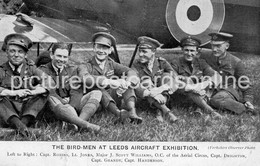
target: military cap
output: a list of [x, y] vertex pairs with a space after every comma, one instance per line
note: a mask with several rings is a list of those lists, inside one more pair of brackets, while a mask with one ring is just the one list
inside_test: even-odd
[[190, 36], [186, 37], [185, 37], [181, 39], [180, 43], [181, 47], [188, 46], [195, 46], [199, 47], [201, 45], [201, 41], [198, 39], [194, 37]]
[[230, 40], [233, 36], [234, 35], [222, 32], [218, 32], [220, 33], [210, 33], [209, 36], [211, 36], [211, 44], [221, 44], [225, 42]]
[[139, 49], [157, 49], [155, 48], [161, 47], [162, 44], [158, 41], [152, 38], [146, 36], [142, 36], [138, 38]]
[[32, 42], [29, 38], [22, 34], [16, 33], [12, 33], [14, 34], [10, 34], [6, 36], [3, 43], [2, 48], [3, 51], [6, 51], [7, 46], [10, 45], [17, 45], [22, 47], [27, 51], [31, 48], [32, 44]]
[[99, 32], [95, 33], [92, 37], [92, 42], [95, 43], [105, 45], [109, 47], [114, 46], [112, 45], [116, 45], [116, 39], [110, 34], [106, 32]]

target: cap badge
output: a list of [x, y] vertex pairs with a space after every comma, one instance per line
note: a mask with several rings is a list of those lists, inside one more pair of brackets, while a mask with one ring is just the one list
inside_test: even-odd
[[212, 39], [215, 40], [218, 38], [217, 35], [214, 35]]

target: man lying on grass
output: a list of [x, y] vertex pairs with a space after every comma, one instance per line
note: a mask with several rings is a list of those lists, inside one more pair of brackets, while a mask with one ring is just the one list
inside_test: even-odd
[[221, 32], [217, 33], [210, 33], [211, 39], [212, 55], [207, 55], [202, 56], [207, 62], [210, 66], [220, 74], [222, 78], [222, 82], [220, 86], [214, 92], [211, 98], [210, 103], [215, 108], [222, 110], [227, 110], [237, 114], [241, 114], [244, 112], [250, 112], [253, 114], [258, 114], [258, 111], [254, 108], [253, 101], [253, 94], [252, 85], [246, 72], [245, 66], [241, 60], [227, 51], [230, 45], [230, 40], [232, 39], [233, 35], [226, 33]]

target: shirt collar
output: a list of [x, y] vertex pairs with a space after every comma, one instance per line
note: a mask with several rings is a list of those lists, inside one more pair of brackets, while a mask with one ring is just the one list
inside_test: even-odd
[[[58, 71], [59, 69], [52, 63], [51, 63], [53, 68], [58, 76], [59, 73]], [[60, 71], [60, 74], [64, 68], [64, 66], [63, 66]]]
[[[11, 63], [9, 61], [9, 65], [13, 71], [15, 70], [15, 66]], [[20, 73], [22, 69], [23, 63], [18, 67], [17, 71]]]
[[147, 65], [148, 69], [152, 71], [153, 65], [154, 65], [155, 57], [153, 57], [148, 63]]
[[219, 57], [218, 60], [222, 60], [226, 58], [227, 56], [227, 52], [225, 52], [224, 55]]
[[107, 60], [101, 61], [99, 61], [96, 57], [95, 59], [100, 68], [103, 70], [105, 66], [105, 64]]
[[101, 61], [99, 61], [95, 56], [95, 59], [98, 65], [103, 65], [106, 61], [107, 60]]

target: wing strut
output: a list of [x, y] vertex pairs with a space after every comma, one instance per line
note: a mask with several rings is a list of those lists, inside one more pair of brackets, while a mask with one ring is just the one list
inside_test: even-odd
[[140, 44], [137, 44], [133, 53], [132, 57], [130, 61], [129, 65], [130, 69], [133, 63], [138, 49], [139, 45]]

